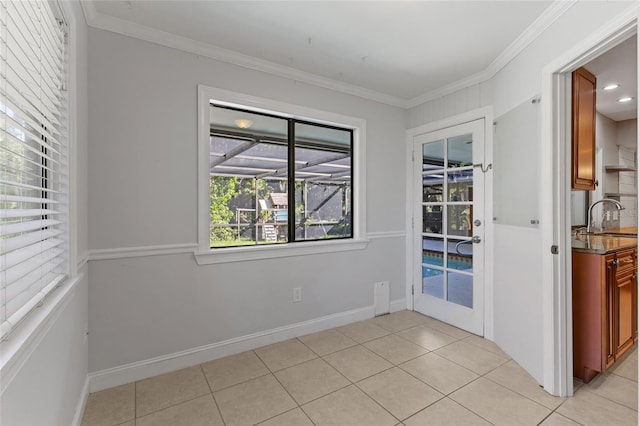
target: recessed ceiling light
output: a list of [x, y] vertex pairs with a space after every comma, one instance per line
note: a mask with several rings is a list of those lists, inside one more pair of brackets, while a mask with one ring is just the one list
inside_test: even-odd
[[618, 99], [618, 102], [624, 103], [625, 102], [629, 102], [634, 99], [631, 97], [625, 97]]
[[612, 90], [617, 88], [621, 86], [620, 85], [616, 83], [612, 84], [610, 84], [604, 87], [603, 89], [609, 91], [607, 90]]

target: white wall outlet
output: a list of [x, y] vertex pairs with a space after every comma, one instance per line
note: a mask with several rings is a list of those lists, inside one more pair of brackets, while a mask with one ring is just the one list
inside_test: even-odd
[[301, 302], [302, 300], [302, 289], [299, 287], [295, 288], [293, 288], [293, 301], [294, 303]]

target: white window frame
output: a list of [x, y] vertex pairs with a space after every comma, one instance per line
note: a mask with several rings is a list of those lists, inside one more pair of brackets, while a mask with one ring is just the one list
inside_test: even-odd
[[[198, 84], [198, 248], [194, 254], [198, 264], [212, 264], [295, 256], [364, 249], [368, 243], [366, 236], [365, 191], [366, 172], [365, 167], [365, 144], [366, 120], [362, 119], [234, 92]], [[353, 204], [353, 238], [336, 240], [306, 241], [273, 245], [247, 246], [210, 249], [210, 201], [209, 197], [210, 179], [209, 155], [210, 145], [210, 102], [220, 105], [323, 124], [341, 127], [353, 130], [353, 180], [352, 184]]]

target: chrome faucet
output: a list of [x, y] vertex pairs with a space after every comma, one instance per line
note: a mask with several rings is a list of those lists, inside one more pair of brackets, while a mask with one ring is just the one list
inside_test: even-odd
[[604, 198], [591, 204], [591, 205], [588, 210], [588, 216], [587, 233], [592, 233], [591, 229], [592, 221], [592, 211], [594, 207], [595, 206], [600, 203], [606, 202], [610, 202], [614, 204], [616, 207], [618, 211], [623, 210], [626, 208], [618, 201], [617, 200]]

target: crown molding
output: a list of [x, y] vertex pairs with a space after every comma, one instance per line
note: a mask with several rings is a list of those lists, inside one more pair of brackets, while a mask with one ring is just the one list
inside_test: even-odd
[[406, 109], [416, 107], [435, 99], [443, 97], [469, 87], [489, 80], [492, 76], [488, 76], [487, 69], [480, 72], [442, 87], [411, 99], [407, 101], [405, 107]]
[[565, 1], [555, 1], [522, 33], [484, 70], [480, 72], [450, 84], [411, 99], [407, 103], [406, 108], [416, 107], [432, 100], [454, 93], [459, 90], [490, 80], [492, 78], [547, 29], [562, 15], [579, 0], [567, 0]]
[[431, 100], [446, 96], [473, 85], [479, 84], [492, 78], [572, 6], [579, 0], [555, 1], [517, 38], [484, 70], [468, 77], [410, 99], [390, 95], [332, 79], [253, 57], [181, 36], [121, 19], [101, 14], [97, 11], [93, 2], [89, 0], [81, 0], [82, 8], [89, 26], [187, 52], [223, 62], [267, 73], [295, 81], [328, 89], [397, 107], [407, 109], [421, 105]]
[[496, 74], [545, 31], [561, 16], [579, 0], [566, 0], [564, 1], [555, 1], [520, 35], [488, 66], [486, 70], [488, 78], [492, 78]]
[[91, 26], [96, 19], [98, 14], [93, 1], [81, 0], [80, 3], [87, 25]]
[[[121, 19], [99, 14], [92, 15], [95, 11], [85, 11], [89, 26], [131, 37], [198, 55], [223, 62], [232, 64], [296, 81], [337, 91], [397, 107], [406, 108], [407, 100], [368, 89], [359, 86], [337, 81], [332, 79], [253, 57], [174, 34]], [[91, 3], [86, 1], [82, 3]]]

